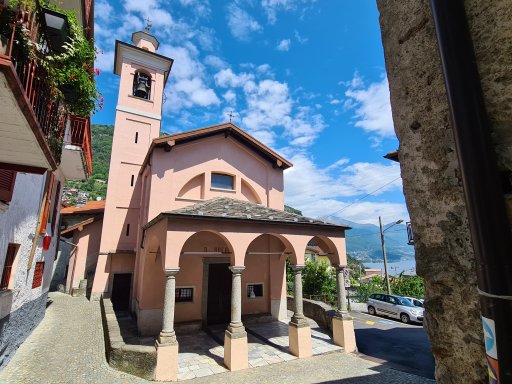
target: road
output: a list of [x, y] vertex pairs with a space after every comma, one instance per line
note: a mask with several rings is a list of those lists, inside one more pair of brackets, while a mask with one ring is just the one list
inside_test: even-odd
[[352, 312], [351, 314], [354, 318], [354, 323], [356, 336], [356, 340], [359, 352], [365, 355], [364, 358], [376, 362], [383, 363], [389, 368], [429, 378], [434, 380], [434, 360], [431, 351], [430, 343], [426, 333], [420, 324], [403, 324], [396, 320], [378, 316], [372, 316], [366, 313], [358, 312]]

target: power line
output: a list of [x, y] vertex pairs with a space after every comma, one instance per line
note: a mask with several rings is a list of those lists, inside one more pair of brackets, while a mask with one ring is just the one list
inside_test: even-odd
[[328, 218], [338, 213], [368, 197], [372, 195], [387, 186], [391, 184], [397, 180], [401, 178], [401, 176], [400, 176], [383, 185], [377, 189], [371, 192], [359, 199], [345, 206], [331, 214], [330, 215], [321, 217], [320, 219], [324, 221]]
[[[351, 238], [368, 236], [373, 235], [380, 235], [380, 232], [372, 232], [370, 233], [366, 233], [357, 235], [349, 236], [344, 236], [347, 238]], [[391, 231], [387, 231], [387, 233], [401, 232], [406, 230], [406, 228], [403, 228], [399, 229]]]

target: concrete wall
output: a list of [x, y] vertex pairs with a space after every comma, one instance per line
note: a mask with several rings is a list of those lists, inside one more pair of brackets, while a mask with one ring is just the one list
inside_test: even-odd
[[[18, 347], [39, 323], [44, 316], [48, 291], [52, 275], [54, 258], [59, 237], [52, 233], [50, 224], [47, 230], [52, 237], [50, 248], [46, 251], [42, 251], [42, 242], [43, 236], [39, 236], [32, 263], [28, 265], [37, 224], [43, 191], [45, 176], [28, 174], [18, 173], [16, 180], [13, 198], [7, 211], [0, 213], [0, 270], [3, 270], [8, 244], [13, 243], [19, 244], [14, 263], [9, 285], [9, 290], [0, 292], [0, 367], [4, 366], [12, 357]], [[35, 262], [44, 261], [45, 263], [42, 286], [32, 289]], [[63, 180], [62, 174], [55, 172], [56, 180]], [[59, 222], [59, 214], [55, 219]]]

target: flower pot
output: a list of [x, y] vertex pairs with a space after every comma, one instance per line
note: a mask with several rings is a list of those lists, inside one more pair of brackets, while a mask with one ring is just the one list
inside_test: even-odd
[[47, 8], [42, 8], [41, 12], [49, 45], [54, 52], [61, 53], [65, 52], [64, 44], [69, 41], [69, 29], [67, 16], [63, 14]]
[[79, 96], [78, 95], [77, 88], [71, 84], [67, 83], [60, 86], [60, 89], [63, 95], [65, 100], [69, 103], [73, 103], [77, 101]]

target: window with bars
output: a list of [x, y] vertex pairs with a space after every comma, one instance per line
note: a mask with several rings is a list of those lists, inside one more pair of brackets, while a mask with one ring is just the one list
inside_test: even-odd
[[16, 244], [9, 244], [8, 247], [5, 261], [3, 269], [0, 287], [0, 290], [4, 290], [8, 289], [10, 279], [12, 271], [13, 264], [15, 259], [17, 247]]
[[247, 296], [248, 298], [252, 298], [263, 297], [263, 284], [259, 283], [254, 283], [252, 284], [248, 284], [247, 287]]
[[45, 262], [36, 262], [34, 273], [34, 276], [32, 285], [32, 289], [36, 288], [41, 286], [42, 284], [43, 275]]
[[193, 300], [193, 296], [194, 288], [192, 287], [180, 287], [175, 289], [175, 301], [178, 302], [192, 302]]

